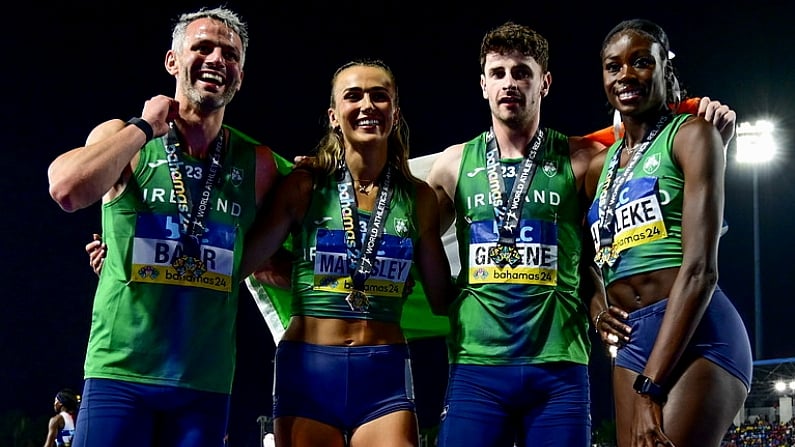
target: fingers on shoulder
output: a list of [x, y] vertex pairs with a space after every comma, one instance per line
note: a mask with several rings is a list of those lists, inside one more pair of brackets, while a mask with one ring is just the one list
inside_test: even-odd
[[709, 97], [702, 97], [699, 104], [698, 115], [703, 117], [706, 120], [717, 124], [719, 120], [723, 120], [736, 117], [736, 114], [734, 110], [726, 104]]

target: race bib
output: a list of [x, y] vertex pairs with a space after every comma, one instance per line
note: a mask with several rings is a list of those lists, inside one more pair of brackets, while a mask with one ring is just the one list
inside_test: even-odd
[[515, 246], [519, 259], [515, 266], [496, 264], [489, 254], [490, 250], [497, 245], [499, 238], [494, 220], [473, 222], [470, 227], [468, 274], [470, 284], [505, 283], [545, 285], [556, 285], [558, 264], [557, 229], [556, 224], [544, 221], [520, 219]]
[[[411, 239], [403, 238], [388, 234], [384, 234], [378, 249], [371, 274], [365, 283], [364, 292], [368, 295], [394, 297], [403, 297], [405, 285], [410, 273], [413, 257], [413, 245]], [[314, 289], [328, 291], [343, 294], [349, 294], [353, 289], [353, 282], [350, 276], [349, 259], [345, 244], [344, 230], [340, 230], [320, 228], [317, 232], [315, 256], [314, 261]]]
[[232, 277], [234, 265], [234, 245], [236, 237], [236, 228], [214, 222], [209, 224], [196, 256], [185, 254], [176, 217], [170, 215], [138, 214], [132, 254], [131, 276], [130, 280], [134, 282], [151, 283], [197, 287], [226, 292], [231, 292], [233, 281]]

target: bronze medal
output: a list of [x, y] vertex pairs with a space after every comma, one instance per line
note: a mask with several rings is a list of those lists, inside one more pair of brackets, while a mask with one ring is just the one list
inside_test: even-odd
[[618, 258], [618, 254], [615, 249], [612, 246], [609, 251], [608, 255], [606, 259], [606, 263], [611, 267], [614, 265]]
[[176, 271], [179, 276], [190, 276], [196, 278], [201, 277], [206, 271], [206, 267], [203, 261], [198, 258], [186, 255], [182, 255], [174, 260], [172, 266]]
[[349, 293], [345, 299], [351, 309], [351, 310], [364, 313], [368, 313], [370, 304], [369, 299], [365, 293], [359, 290], [354, 289]]
[[489, 257], [494, 263], [501, 267], [508, 265], [515, 267], [520, 263], [521, 257], [518, 251], [514, 245], [499, 244], [489, 249]]
[[602, 256], [602, 251], [598, 250], [595, 255], [594, 257], [594, 261], [597, 266], [601, 268], [604, 264], [604, 260]]

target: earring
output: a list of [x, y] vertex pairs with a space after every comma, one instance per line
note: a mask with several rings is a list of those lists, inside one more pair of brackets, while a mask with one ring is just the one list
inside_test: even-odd
[[665, 76], [666, 80], [666, 85], [669, 89], [669, 93], [671, 97], [666, 99], [678, 106], [682, 99], [682, 92], [679, 81], [677, 77], [672, 64], [669, 60], [666, 66]]
[[672, 85], [672, 90], [673, 102], [678, 105], [681, 101], [681, 89], [679, 83], [679, 82], [676, 76], [672, 76], [673, 80]]
[[617, 141], [620, 137], [622, 126], [622, 121], [620, 112], [618, 110], [614, 110], [613, 117], [613, 129], [614, 139]]

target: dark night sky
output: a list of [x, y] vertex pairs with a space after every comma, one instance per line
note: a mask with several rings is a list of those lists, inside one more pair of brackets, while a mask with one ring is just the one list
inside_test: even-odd
[[[780, 159], [759, 173], [764, 358], [795, 356], [791, 321], [795, 304], [787, 289], [795, 271], [784, 255], [793, 245], [793, 162], [791, 152], [795, 114], [795, 34], [792, 27], [793, 7], [782, 1], [777, 6], [755, 1], [708, 9], [705, 2], [624, 2], [608, 2], [606, 7], [581, 9], [572, 2], [483, 2], [469, 6], [442, 7], [427, 1], [420, 7], [406, 7], [407, 2], [269, 2], [229, 1], [250, 25], [250, 40], [242, 92], [227, 109], [226, 122], [259, 139], [287, 157], [308, 152], [322, 134], [332, 72], [342, 63], [358, 57], [383, 58], [397, 74], [403, 110], [412, 131], [412, 155], [425, 155], [470, 138], [488, 126], [488, 109], [479, 92], [479, 40], [485, 31], [509, 19], [533, 26], [550, 40], [552, 87], [543, 107], [542, 123], [570, 134], [581, 134], [609, 125], [597, 57], [604, 34], [620, 20], [637, 16], [654, 20], [667, 29], [680, 76], [692, 96], [710, 95], [736, 108], [741, 122], [771, 116], [776, 120], [782, 141]], [[82, 248], [99, 225], [98, 205], [70, 215], [60, 210], [48, 195], [46, 168], [59, 153], [81, 145], [93, 126], [109, 118], [138, 116], [145, 100], [157, 94], [173, 95], [174, 83], [162, 66], [170, 40], [171, 19], [180, 12], [215, 3], [164, 1], [156, 7], [135, 2], [62, 4], [54, 7], [25, 2], [18, 13], [4, 18], [2, 126], [5, 143], [0, 180], [7, 204], [1, 226], [4, 279], [0, 288], [4, 303], [0, 328], [0, 383], [4, 384], [6, 406], [34, 414], [49, 414], [53, 395], [62, 386], [80, 387], [95, 279]], [[754, 340], [752, 200], [750, 171], [734, 163], [735, 143], [729, 147], [726, 216], [731, 228], [720, 244], [720, 284], [737, 306]], [[269, 412], [270, 338], [251, 301], [244, 297], [238, 383], [246, 396], [237, 413], [248, 431], [254, 428], [256, 415]], [[604, 412], [604, 379], [597, 365], [594, 389], [595, 412]]]

